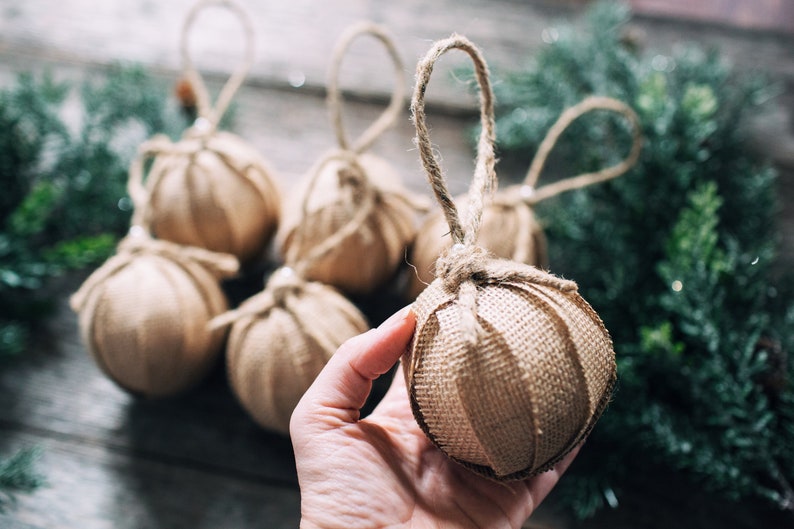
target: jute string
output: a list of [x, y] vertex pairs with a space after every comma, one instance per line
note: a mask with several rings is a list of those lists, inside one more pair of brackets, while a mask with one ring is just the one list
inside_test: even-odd
[[[305, 310], [303, 304], [296, 302], [296, 296], [302, 292], [313, 291], [321, 292], [312, 282], [304, 279], [306, 271], [318, 260], [334, 249], [348, 237], [360, 230], [375, 207], [377, 196], [357, 160], [357, 156], [350, 151], [336, 151], [322, 159], [313, 173], [309, 186], [310, 190], [324, 167], [334, 161], [343, 161], [347, 167], [339, 172], [340, 187], [351, 190], [354, 195], [353, 201], [357, 206], [351, 219], [335, 233], [304, 255], [300, 255], [302, 231], [299, 226], [295, 235], [297, 239], [285, 256], [285, 265], [274, 272], [268, 280], [263, 291], [250, 298], [240, 307], [214, 318], [210, 323], [212, 329], [224, 327], [246, 318], [264, 315], [273, 309], [279, 307], [288, 310], [294, 317], [297, 324], [305, 333], [326, 350], [333, 351], [338, 346], [329, 343], [327, 337], [313, 331], [316, 313]], [[308, 212], [308, 191], [302, 203], [302, 217], [306, 218]]]
[[[465, 37], [453, 34], [450, 38], [438, 41], [417, 64], [416, 83], [411, 105], [411, 111], [416, 130], [415, 140], [428, 180], [448, 222], [454, 243], [470, 246], [475, 242], [479, 229], [485, 197], [492, 192], [496, 185], [494, 144], [495, 140], [494, 99], [489, 77], [488, 68], [479, 50]], [[481, 131], [478, 142], [474, 176], [468, 192], [469, 202], [466, 218], [461, 222], [457, 209], [448, 190], [445, 178], [439, 162], [434, 153], [426, 122], [424, 97], [436, 61], [445, 53], [452, 49], [460, 49], [469, 55], [474, 64], [476, 78], [480, 88], [479, 94]]]
[[376, 206], [378, 191], [370, 182], [355, 153], [345, 150], [336, 150], [325, 155], [317, 165], [311, 175], [301, 206], [301, 213], [303, 220], [310, 214], [309, 205], [312, 192], [324, 168], [329, 164], [336, 161], [342, 162], [343, 168], [338, 171], [339, 188], [350, 193], [349, 202], [353, 210], [349, 221], [320, 244], [313, 247], [309, 253], [303, 253], [303, 239], [308, 236], [301, 224], [295, 228], [295, 241], [289, 248], [285, 257], [285, 264], [302, 275], [317, 261], [336, 248], [342, 242], [353, 234], [363, 232], [365, 236], [373, 236], [366, 227], [366, 222]]
[[[181, 52], [184, 68], [184, 74], [195, 93], [199, 118], [203, 118], [208, 126], [199, 132], [210, 133], [216, 129], [219, 122], [229, 106], [235, 94], [244, 81], [254, 61], [255, 55], [255, 42], [253, 26], [250, 18], [246, 11], [234, 0], [201, 0], [195, 4], [188, 14], [183, 25], [181, 37]], [[237, 16], [244, 30], [245, 35], [245, 48], [243, 60], [229, 78], [219, 94], [213, 106], [210, 96], [203, 79], [195, 67], [189, 52], [188, 37], [198, 14], [203, 10], [214, 5], [225, 7]]]
[[[193, 126], [185, 132], [183, 141], [174, 143], [165, 134], [158, 134], [139, 146], [137, 155], [131, 164], [127, 188], [134, 205], [132, 224], [148, 227], [148, 208], [150, 196], [144, 185], [144, 172], [146, 161], [159, 156], [176, 156], [194, 157], [208, 147], [208, 142], [215, 132], [222, 117], [228, 108], [232, 99], [244, 81], [254, 61], [255, 49], [254, 31], [250, 18], [238, 3], [233, 0], [201, 0], [195, 4], [189, 12], [183, 25], [181, 37], [181, 51], [183, 62], [184, 74], [196, 94], [197, 107], [199, 116]], [[201, 75], [195, 67], [189, 53], [188, 37], [198, 14], [203, 10], [214, 5], [225, 7], [238, 17], [245, 31], [245, 50], [243, 60], [224, 85], [214, 105]], [[264, 196], [268, 195], [268, 190], [263, 188], [258, 178], [249, 175], [247, 168], [243, 168], [240, 174]], [[225, 164], [237, 172], [238, 170], [221, 152], [215, 153], [224, 160]], [[149, 189], [156, 189], [161, 173], [149, 183]]]
[[137, 257], [143, 255], [153, 255], [165, 258], [181, 267], [190, 275], [190, 271], [186, 264], [192, 262], [200, 265], [217, 278], [229, 278], [238, 272], [238, 261], [233, 255], [213, 252], [201, 248], [186, 246], [152, 238], [145, 230], [138, 226], [133, 226], [127, 236], [119, 242], [116, 255], [110, 258], [107, 263], [95, 271], [70, 298], [70, 306], [77, 311], [81, 310], [93, 290], [108, 279], [122, 270]]
[[[542, 238], [537, 239], [534, 246], [532, 242], [536, 236], [534, 232], [539, 229], [530, 209], [540, 202], [564, 192], [581, 188], [613, 179], [624, 174], [636, 164], [642, 148], [642, 136], [639, 120], [635, 112], [627, 105], [615, 99], [602, 96], [589, 96], [577, 104], [566, 109], [552, 126], [541, 143], [531, 163], [522, 185], [513, 185], [493, 196], [492, 205], [506, 208], [517, 216], [514, 251], [511, 257], [515, 261], [526, 262], [530, 259], [529, 252], [533, 247], [538, 256], [538, 264], [542, 265], [548, 262], [547, 250]], [[628, 155], [618, 163], [594, 172], [583, 173], [576, 176], [563, 179], [536, 189], [537, 182], [544, 168], [549, 155], [566, 129], [579, 117], [596, 110], [604, 110], [617, 113], [626, 118], [630, 126], [632, 138], [632, 144]]]
[[[589, 96], [577, 104], [566, 109], [552, 126], [538, 148], [524, 179], [523, 201], [529, 205], [533, 205], [566, 191], [574, 190], [613, 179], [625, 173], [633, 167], [639, 158], [642, 148], [642, 132], [638, 117], [632, 108], [620, 101], [609, 97], [599, 96]], [[617, 113], [626, 118], [631, 128], [632, 142], [631, 148], [627, 156], [617, 164], [602, 169], [598, 171], [585, 173], [558, 181], [535, 189], [537, 182], [549, 155], [565, 130], [578, 118], [594, 110], [605, 110]]]
[[321, 316], [309, 306], [300, 302], [300, 296], [305, 294], [314, 295], [329, 295], [327, 288], [321, 284], [307, 281], [290, 267], [281, 267], [272, 274], [268, 280], [264, 290], [248, 299], [239, 307], [213, 318], [210, 322], [210, 329], [215, 330], [228, 326], [245, 319], [266, 316], [272, 309], [281, 308], [290, 313], [299, 329], [325, 351], [335, 351], [339, 344], [334, 343], [323, 333], [317, 331], [316, 318]]
[[159, 157], [181, 156], [193, 159], [202, 152], [210, 150], [234, 173], [245, 179], [263, 197], [268, 196], [270, 192], [258, 177], [253, 165], [241, 166], [222, 150], [212, 148], [211, 139], [206, 137], [187, 139], [173, 143], [167, 135], [157, 134], [140, 145], [136, 156], [131, 163], [129, 170], [127, 189], [134, 206], [131, 224], [149, 228], [149, 215], [150, 191], [157, 188], [160, 180], [168, 173], [162, 171], [149, 175], [145, 186], [144, 182], [146, 161]]
[[[404, 65], [392, 38], [384, 27], [370, 22], [361, 22], [351, 26], [342, 34], [333, 51], [327, 85], [327, 103], [333, 128], [340, 148], [359, 154], [370, 148], [380, 135], [393, 125], [403, 109], [406, 93], [406, 85]], [[376, 121], [371, 124], [355, 141], [351, 143], [344, 128], [342, 116], [342, 96], [339, 86], [339, 76], [342, 60], [352, 43], [357, 37], [369, 35], [379, 40], [386, 49], [391, 59], [394, 69], [394, 86], [389, 104]]]
[[[301, 225], [297, 226], [295, 233], [296, 241], [291, 246], [285, 257], [286, 264], [301, 275], [314, 263], [336, 248], [351, 235], [358, 233], [366, 237], [373, 236], [366, 224], [378, 202], [379, 190], [370, 180], [358, 160], [358, 156], [371, 146], [386, 130], [394, 124], [403, 108], [406, 90], [403, 63], [389, 34], [382, 26], [369, 22], [361, 22], [350, 27], [344, 32], [334, 49], [328, 81], [327, 102], [332, 123], [339, 147], [328, 152], [313, 168], [301, 205], [303, 219], [309, 215], [308, 205], [313, 191], [323, 170], [331, 162], [341, 162], [343, 167], [338, 173], [340, 189], [347, 190], [350, 194], [348, 202], [353, 208], [353, 213], [349, 221], [321, 244], [314, 247], [308, 254], [302, 255], [302, 239], [307, 236]], [[338, 83], [339, 71], [343, 57], [355, 39], [364, 35], [370, 35], [378, 39], [386, 48], [394, 66], [395, 81], [390, 103], [380, 116], [351, 145], [342, 121], [342, 98]], [[424, 209], [424, 205], [406, 196], [395, 194], [393, 198], [403, 201], [416, 210]]]
[[[479, 329], [476, 317], [477, 284], [511, 281], [543, 281], [565, 291], [576, 290], [575, 283], [554, 277], [528, 266], [513, 266], [517, 263], [493, 261], [484, 250], [475, 245], [486, 198], [496, 185], [494, 142], [495, 138], [494, 102], [487, 64], [479, 50], [465, 37], [453, 34], [450, 38], [438, 41], [418, 63], [415, 88], [411, 104], [411, 111], [416, 130], [416, 144], [429, 182], [447, 220], [454, 243], [453, 247], [438, 258], [436, 265], [436, 277], [441, 279], [446, 290], [451, 293], [458, 292], [458, 301], [465, 309], [462, 330], [466, 340], [472, 347], [476, 345]], [[458, 49], [467, 53], [473, 62], [479, 89], [480, 117], [481, 129], [478, 141], [474, 175], [468, 193], [469, 201], [465, 221], [461, 221], [439, 162], [434, 153], [426, 121], [424, 98], [435, 63], [443, 54], [452, 49]]]

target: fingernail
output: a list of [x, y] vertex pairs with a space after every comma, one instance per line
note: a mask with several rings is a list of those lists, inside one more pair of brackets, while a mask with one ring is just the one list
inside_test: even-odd
[[412, 305], [407, 305], [395, 313], [379, 325], [377, 328], [383, 330], [395, 326], [403, 322], [407, 317], [411, 311]]

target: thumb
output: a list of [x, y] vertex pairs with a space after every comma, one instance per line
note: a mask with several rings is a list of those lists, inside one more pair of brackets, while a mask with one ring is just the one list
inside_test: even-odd
[[348, 340], [340, 346], [299, 402], [291, 418], [290, 431], [293, 436], [308, 430], [328, 430], [358, 421], [360, 408], [364, 405], [372, 387], [372, 381], [390, 370], [407, 348], [415, 328], [415, 317], [409, 306], [400, 310], [378, 327]]

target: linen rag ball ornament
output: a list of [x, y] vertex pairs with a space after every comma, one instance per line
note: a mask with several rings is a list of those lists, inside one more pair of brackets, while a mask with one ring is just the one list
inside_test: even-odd
[[[277, 238], [281, 253], [289, 260], [306, 260], [312, 263], [306, 270], [306, 278], [334, 286], [350, 294], [368, 294], [393, 276], [404, 259], [405, 250], [415, 236], [415, 216], [420, 207], [407, 193], [396, 170], [384, 159], [364, 152], [395, 120], [402, 110], [405, 96], [405, 83], [402, 63], [391, 39], [381, 26], [364, 22], [351, 27], [342, 35], [333, 55], [328, 82], [328, 105], [339, 147], [326, 153], [312, 168], [290, 198]], [[353, 40], [360, 35], [371, 35], [384, 44], [394, 64], [395, 86], [390, 103], [381, 116], [353, 143], [349, 141], [343, 127], [341, 113], [341, 98], [338, 83], [341, 60]], [[316, 247], [331, 238], [334, 242], [333, 247], [318, 258]]]
[[[479, 474], [497, 480], [520, 479], [549, 469], [589, 433], [609, 400], [616, 377], [615, 358], [610, 337], [597, 314], [577, 292], [576, 285], [529, 265], [494, 257], [475, 243], [485, 196], [495, 184], [493, 99], [487, 67], [478, 49], [464, 37], [455, 35], [435, 44], [417, 66], [417, 81], [411, 107], [417, 134], [417, 146], [430, 183], [446, 217], [454, 244], [437, 261], [436, 278], [412, 305], [418, 323], [410, 350], [402, 363], [414, 418], [430, 440], [451, 458]], [[432, 149], [425, 118], [424, 95], [435, 61], [450, 49], [462, 49], [472, 58], [480, 88], [481, 126], [476, 165], [465, 216], [462, 222]]]
[[232, 324], [227, 346], [227, 368], [232, 391], [248, 414], [262, 427], [287, 434], [291, 415], [300, 399], [333, 354], [344, 341], [369, 329], [366, 321], [357, 308], [331, 287], [316, 282], [306, 281], [291, 267], [282, 267], [272, 274], [263, 291], [247, 300], [237, 309], [220, 316], [211, 323], [215, 329]]
[[[199, 117], [176, 144], [164, 135], [157, 135], [140, 146], [138, 156], [131, 165], [128, 188], [137, 212], [132, 223], [143, 226], [156, 237], [177, 243], [235, 255], [245, 264], [261, 258], [267, 245], [275, 233], [280, 215], [280, 196], [271, 170], [256, 150], [241, 138], [231, 133], [217, 130], [218, 124], [253, 63], [254, 37], [249, 18], [237, 3], [227, 0], [208, 0], [196, 4], [187, 17], [183, 29], [181, 45], [187, 80], [194, 93]], [[247, 44], [245, 60], [222, 89], [213, 108], [207, 90], [188, 53], [188, 33], [199, 11], [214, 4], [226, 7], [238, 16], [243, 24]], [[153, 159], [144, 183], [144, 163]]]
[[[641, 128], [635, 112], [625, 104], [613, 98], [597, 96], [590, 96], [564, 111], [549, 131], [539, 147], [522, 184], [514, 185], [496, 192], [492, 198], [484, 207], [477, 243], [497, 256], [548, 269], [547, 245], [545, 235], [533, 212], [534, 207], [540, 202], [564, 192], [611, 180], [627, 172], [638, 160], [642, 146]], [[628, 156], [615, 165], [596, 171], [557, 181], [536, 189], [536, 184], [549, 154], [562, 134], [572, 122], [581, 116], [596, 110], [605, 110], [623, 115], [630, 124], [633, 142]], [[448, 225], [442, 212], [438, 211], [428, 217], [417, 235], [409, 261], [414, 266], [416, 273], [412, 276], [409, 291], [410, 298], [414, 299], [432, 279], [436, 260], [441, 253], [452, 245], [452, 241], [444, 236], [448, 233]]]
[[230, 277], [237, 272], [237, 261], [233, 256], [152, 239], [139, 227], [134, 226], [118, 246], [117, 253], [93, 273], [70, 299], [71, 307], [78, 313], [81, 336], [88, 350], [102, 371], [122, 388], [132, 393], [148, 397], [166, 397], [185, 391], [202, 380], [218, 359], [225, 337], [223, 331], [209, 331], [208, 321], [227, 310], [227, 303], [218, 283], [220, 278]]

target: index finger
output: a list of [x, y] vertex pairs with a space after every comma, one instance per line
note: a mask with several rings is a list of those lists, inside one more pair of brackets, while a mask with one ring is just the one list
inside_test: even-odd
[[291, 429], [300, 424], [323, 429], [330, 429], [359, 420], [359, 411], [366, 401], [372, 388], [372, 381], [389, 371], [407, 349], [415, 328], [415, 317], [408, 306], [399, 311], [378, 327], [345, 342], [332, 357], [299, 402], [292, 416]]

